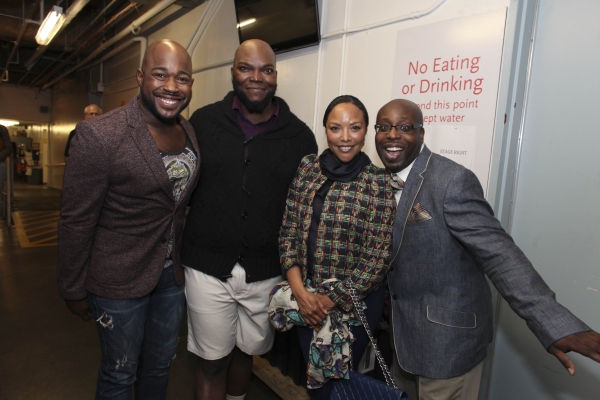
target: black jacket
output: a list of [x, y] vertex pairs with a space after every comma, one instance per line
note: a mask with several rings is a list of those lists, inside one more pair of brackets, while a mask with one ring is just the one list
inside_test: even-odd
[[[283, 215], [288, 189], [303, 156], [317, 152], [317, 146], [313, 132], [291, 112], [287, 104], [279, 98], [279, 114], [275, 126], [247, 141], [232, 111], [234, 92], [229, 92], [223, 100], [198, 109], [190, 119], [197, 135], [201, 151], [201, 175], [191, 201], [185, 229], [181, 257], [184, 265], [221, 279], [226, 279], [238, 261], [245, 269], [247, 282], [255, 282], [281, 275], [278, 247], [278, 237]], [[245, 142], [249, 151], [248, 159], [244, 159]]]

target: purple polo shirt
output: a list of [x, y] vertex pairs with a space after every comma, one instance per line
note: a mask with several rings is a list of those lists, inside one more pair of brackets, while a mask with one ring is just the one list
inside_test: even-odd
[[[243, 115], [240, 102], [238, 96], [236, 95], [233, 100], [232, 109], [234, 115], [243, 132], [246, 137], [246, 141], [244, 143], [244, 158], [247, 166], [249, 162], [249, 153], [248, 144], [254, 136], [264, 132], [273, 127], [277, 122], [279, 111], [279, 101], [275, 98], [272, 100], [275, 107], [273, 113], [270, 118], [255, 125]], [[242, 180], [245, 184], [245, 173]]]
[[278, 116], [279, 112], [279, 101], [274, 97], [273, 102], [275, 108], [271, 117], [267, 120], [259, 123], [255, 125], [244, 116], [242, 112], [241, 104], [237, 95], [234, 98], [232, 106], [233, 113], [240, 126], [246, 137], [248, 139], [257, 135], [264, 132], [273, 126], [274, 126], [277, 121]]

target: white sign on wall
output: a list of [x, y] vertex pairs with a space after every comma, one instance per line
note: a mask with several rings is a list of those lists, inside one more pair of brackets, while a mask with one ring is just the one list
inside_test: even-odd
[[395, 71], [391, 98], [406, 98], [420, 105], [424, 116], [425, 132], [425, 143], [433, 152], [449, 158], [472, 170], [478, 177], [483, 187], [487, 187], [503, 43], [506, 15], [506, 7], [494, 11], [405, 30], [398, 32], [396, 50]]

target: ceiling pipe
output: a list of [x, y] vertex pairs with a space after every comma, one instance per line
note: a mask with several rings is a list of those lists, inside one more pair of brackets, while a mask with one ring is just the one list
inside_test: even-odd
[[98, 60], [93, 62], [90, 66], [90, 68], [102, 63], [107, 60], [131, 46], [136, 42], [140, 42], [140, 61], [139, 65], [141, 66], [143, 61], [144, 54], [147, 47], [147, 37], [134, 37], [129, 41], [121, 45], [107, 53], [103, 57]]
[[[26, 19], [25, 17], [12, 51], [8, 57], [6, 65], [2, 71], [0, 76], [4, 77], [7, 74], [8, 68], [14, 56], [17, 51], [27, 26], [29, 22], [35, 14], [37, 7], [43, 4], [43, 0], [36, 0], [36, 1], [30, 10], [30, 12]], [[2, 82], [0, 79], [0, 84]]]
[[[103, 25], [99, 30], [86, 39], [85, 43], [82, 44], [64, 59], [63, 58], [69, 51], [65, 49], [59, 58], [60, 64], [51, 70], [50, 69], [55, 65], [53, 64], [48, 65], [29, 86], [31, 87], [39, 83], [43, 84], [52, 78], [50, 77], [59, 70], [62, 69], [74, 59], [75, 59], [90, 39], [107, 29], [115, 23], [122, 17], [128, 14], [129, 11], [139, 3], [131, 2], [129, 6], [118, 12], [110, 18], [108, 22]], [[100, 13], [84, 31], [85, 32], [102, 16], [107, 13], [111, 5], [117, 0], [113, 0], [110, 4], [103, 9]], [[82, 36], [83, 32], [74, 39], [72, 43], [76, 43]], [[49, 69], [50, 71], [48, 74], [44, 75]]]
[[82, 32], [81, 31], [73, 41], [73, 43], [75, 43], [86, 33], [94, 26], [95, 26], [98, 20], [107, 14], [109, 10], [117, 1], [118, 0], [112, 0], [109, 4], [104, 7], [104, 9], [100, 11], [96, 17], [84, 28]]
[[85, 66], [99, 54], [112, 45], [140, 27], [140, 26], [177, 1], [178, 0], [163, 0], [155, 4], [153, 8], [147, 11], [146, 13], [136, 20], [126, 28], [104, 43], [103, 43], [84, 60], [47, 84], [43, 85], [42, 89], [45, 89], [51, 86], [55, 83], [75, 70], [80, 70]]
[[[65, 20], [62, 26], [59, 30], [54, 37], [57, 37], [89, 2], [91, 0], [75, 0], [69, 8], [65, 13]], [[46, 45], [40, 45], [30, 59], [25, 62], [24, 66], [29, 69], [45, 52], [48, 46]]]

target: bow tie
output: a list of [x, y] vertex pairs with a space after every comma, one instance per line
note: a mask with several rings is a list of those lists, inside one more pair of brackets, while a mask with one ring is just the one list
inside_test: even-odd
[[397, 191], [399, 190], [403, 190], [404, 184], [405, 183], [397, 174], [393, 173], [391, 173], [391, 179], [390, 183], [393, 189]]

